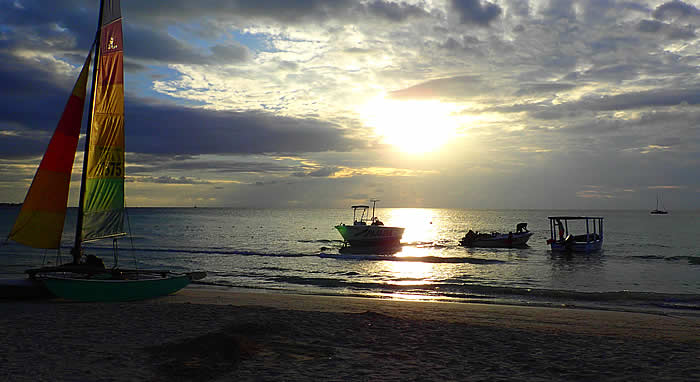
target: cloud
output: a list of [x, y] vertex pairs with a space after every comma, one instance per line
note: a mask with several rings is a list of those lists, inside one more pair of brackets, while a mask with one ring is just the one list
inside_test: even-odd
[[150, 177], [141, 177], [127, 176], [125, 180], [128, 182], [143, 183], [173, 184], [212, 184], [212, 182], [204, 180], [200, 180], [184, 176], [177, 178], [168, 176]]
[[[127, 150], [140, 153], [190, 155], [222, 153], [227, 154], [292, 153], [352, 150], [365, 146], [365, 142], [348, 136], [348, 131], [333, 123], [312, 118], [299, 118], [280, 116], [261, 111], [240, 112], [208, 110], [153, 102], [127, 94], [125, 109], [127, 136], [129, 143]], [[7, 131], [0, 136], [0, 149], [6, 157], [28, 157], [40, 155], [45, 149], [48, 139], [54, 130], [70, 94], [79, 66], [71, 66], [62, 61], [19, 58], [7, 49], [0, 49], [0, 83], [4, 84], [0, 90], [0, 129]]]
[[7, 1], [0, 2], [0, 23], [3, 27], [2, 32], [4, 38], [0, 40], [9, 39], [24, 47], [42, 48], [50, 52], [74, 49], [76, 47], [88, 49], [94, 38], [97, 15], [96, 3], [86, 4], [82, 2], [76, 7], [76, 1], [70, 0], [57, 0], [47, 4], [39, 2], [22, 2], [22, 7], [14, 6], [19, 2]]
[[128, 49], [126, 57], [130, 59], [139, 59], [153, 61], [158, 61], [172, 63], [183, 63], [202, 64], [208, 62], [205, 52], [195, 48], [189, 44], [175, 38], [163, 30], [152, 29], [145, 26], [134, 26], [130, 24], [126, 24], [124, 28], [124, 39]]
[[213, 156], [209, 155], [193, 156], [182, 159], [178, 155], [158, 154], [130, 154], [127, 158], [127, 174], [139, 176], [161, 172], [174, 173], [195, 173], [199, 175], [214, 178], [243, 174], [290, 174], [311, 171], [317, 167], [300, 164], [297, 162], [281, 163], [268, 156], [255, 156], [221, 155]]
[[133, 60], [160, 61], [159, 62], [203, 65], [208, 64], [234, 64], [248, 61], [252, 58], [252, 54], [248, 48], [235, 41], [231, 41], [225, 44], [216, 44], [207, 49], [203, 47], [196, 47], [172, 36], [165, 30], [152, 29], [147, 26], [133, 26], [126, 24], [123, 37], [128, 45], [128, 59]]
[[[73, 67], [61, 61], [41, 58], [23, 59], [17, 57], [0, 42], [0, 102], [0, 152], [9, 157], [30, 157], [42, 154], [53, 131], [56, 127], [81, 67]], [[66, 76], [66, 71], [72, 78]]]
[[325, 167], [309, 172], [298, 172], [293, 174], [294, 176], [301, 177], [329, 177], [340, 171], [340, 168], [334, 167]]
[[423, 8], [417, 5], [402, 3], [379, 1], [374, 1], [367, 4], [366, 7], [367, 13], [381, 19], [394, 22], [402, 22], [413, 17], [418, 17], [418, 18], [427, 16], [428, 14]]
[[696, 88], [676, 89], [655, 89], [646, 91], [630, 92], [615, 95], [593, 96], [584, 97], [580, 101], [563, 104], [552, 108], [562, 108], [570, 110], [580, 109], [594, 111], [617, 111], [651, 107], [670, 106], [683, 104], [694, 105], [700, 104], [700, 87]]
[[479, 26], [488, 26], [491, 22], [499, 17], [502, 13], [501, 7], [496, 4], [486, 1], [482, 4], [482, 0], [451, 0], [452, 9], [456, 11], [459, 16], [461, 24], [471, 24]]
[[248, 48], [238, 43], [234, 42], [227, 45], [216, 45], [210, 48], [213, 56], [219, 61], [231, 63], [242, 62], [248, 61], [251, 57], [251, 53]]
[[[525, 103], [518, 103], [509, 105], [489, 107], [481, 110], [487, 112], [510, 113], [528, 112], [533, 117], [539, 119], [552, 120], [574, 116], [579, 116], [585, 112], [600, 112], [621, 111], [659, 107], [666, 107], [684, 105], [700, 105], [700, 87], [682, 89], [664, 88], [635, 92], [630, 92], [613, 95], [588, 95], [573, 101], [554, 104], [545, 102]], [[679, 118], [687, 118], [687, 114], [681, 114]]]
[[571, 90], [577, 87], [577, 84], [567, 83], [523, 83], [515, 94], [517, 96], [532, 95], [554, 93]]
[[652, 16], [659, 20], [671, 20], [675, 19], [688, 20], [693, 19], [697, 20], [700, 19], [700, 10], [696, 7], [678, 0], [673, 0], [675, 1], [667, 2], [659, 6], [653, 11]]
[[197, 7], [191, 7], [191, 2], [186, 0], [173, 0], [168, 2], [168, 7], [163, 7], [156, 3], [148, 2], [141, 2], [131, 5], [130, 10], [139, 20], [154, 20], [163, 25], [200, 19], [206, 16], [213, 17], [219, 20], [228, 20], [240, 23], [247, 23], [251, 21], [272, 21], [289, 25], [297, 25], [303, 23], [322, 23], [337, 20], [357, 21], [369, 16], [389, 22], [402, 22], [412, 17], [423, 17], [428, 14], [421, 6], [400, 2], [374, 0], [366, 3], [352, 0], [336, 0], [332, 1], [320, 0], [291, 1], [287, 0], [242, 0], [222, 2], [200, 2]]
[[396, 99], [421, 99], [460, 98], [464, 99], [473, 96], [477, 96], [489, 91], [490, 86], [477, 76], [466, 75], [454, 77], [436, 79], [425, 82], [403, 89], [391, 92], [390, 97]]
[[364, 146], [362, 141], [346, 136], [347, 132], [335, 124], [311, 118], [298, 118], [279, 116], [267, 112], [257, 111], [238, 112], [232, 111], [221, 111], [130, 101], [126, 106], [127, 136], [130, 142], [129, 150], [137, 153], [194, 155], [205, 154], [234, 154], [299, 153], [352, 150]]
[[660, 186], [650, 186], [647, 188], [652, 189], [661, 189], [678, 190], [687, 188], [685, 186], [671, 185], [664, 185]]
[[689, 25], [687, 26], [678, 26], [654, 20], [642, 20], [638, 25], [639, 32], [660, 34], [671, 40], [688, 40], [696, 37], [695, 28]]

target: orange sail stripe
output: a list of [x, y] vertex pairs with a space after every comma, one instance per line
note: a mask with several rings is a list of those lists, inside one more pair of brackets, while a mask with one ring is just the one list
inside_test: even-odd
[[100, 59], [98, 81], [98, 86], [104, 86], [110, 84], [123, 84], [123, 53], [120, 51], [114, 53], [101, 55]]
[[56, 185], [68, 184], [70, 181], [71, 173], [48, 171], [43, 169], [39, 169], [36, 174], [30, 189], [23, 205], [23, 209], [48, 211], [55, 212], [65, 211], [69, 191], [69, 187], [56, 187]]

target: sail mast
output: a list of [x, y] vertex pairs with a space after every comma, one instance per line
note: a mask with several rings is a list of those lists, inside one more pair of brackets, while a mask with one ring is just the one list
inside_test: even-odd
[[95, 50], [93, 64], [93, 73], [91, 85], [91, 92], [87, 127], [84, 150], [83, 167], [81, 177], [81, 182], [79, 198], [79, 203], [74, 246], [72, 250], [73, 259], [73, 263], [77, 264], [81, 257], [82, 233], [84, 206], [84, 200], [88, 167], [88, 163], [90, 140], [90, 133], [91, 129], [98, 70], [99, 66], [100, 46], [101, 48], [100, 39], [102, 23], [102, 18], [104, 6], [104, 0], [100, 0], [98, 21], [98, 25], [95, 38]]
[[656, 200], [656, 210], [658, 210], [659, 206], [659, 195], [657, 191]]

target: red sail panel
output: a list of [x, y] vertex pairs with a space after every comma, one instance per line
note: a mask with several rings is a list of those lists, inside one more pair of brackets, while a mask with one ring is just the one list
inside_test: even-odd
[[59, 248], [65, 218], [71, 174], [81, 126], [90, 58], [89, 54], [84, 65], [56, 129], [54, 133], [27, 194], [21, 210], [10, 233], [9, 238], [22, 244], [37, 248]]

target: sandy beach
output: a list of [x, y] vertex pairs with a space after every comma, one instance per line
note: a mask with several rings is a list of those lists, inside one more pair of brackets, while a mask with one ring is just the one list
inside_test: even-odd
[[385, 300], [363, 298], [308, 296], [274, 293], [254, 293], [193, 286], [165, 298], [133, 303], [76, 303], [61, 301], [1, 301], [0, 381], [189, 381], [309, 381], [313, 380], [336, 381], [553, 381], [616, 381], [639, 380], [696, 381], [700, 378], [700, 318], [686, 315], [668, 315], [575, 309]]

